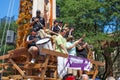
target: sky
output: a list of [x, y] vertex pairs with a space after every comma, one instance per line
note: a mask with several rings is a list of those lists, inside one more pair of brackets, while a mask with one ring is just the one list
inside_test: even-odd
[[[19, 10], [19, 4], [20, 0], [0, 0], [0, 18], [2, 18], [6, 16], [12, 17], [10, 16], [15, 16], [15, 19], [17, 19]], [[10, 8], [9, 9], [9, 7], [10, 7]]]

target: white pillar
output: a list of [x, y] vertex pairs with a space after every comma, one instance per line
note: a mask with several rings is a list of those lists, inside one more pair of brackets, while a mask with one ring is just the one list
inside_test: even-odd
[[55, 21], [56, 17], [56, 0], [53, 0], [53, 18]]
[[32, 13], [32, 17], [35, 17], [36, 15], [36, 10], [40, 10], [41, 11], [41, 15], [44, 15], [44, 0], [33, 0], [33, 8]]

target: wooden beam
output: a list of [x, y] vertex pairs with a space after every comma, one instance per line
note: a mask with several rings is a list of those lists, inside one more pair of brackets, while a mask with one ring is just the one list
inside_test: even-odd
[[[36, 69], [43, 68], [45, 66], [40, 63], [39, 64], [35, 63], [37, 64], [28, 64], [26, 67], [26, 65], [22, 68], [29, 69]], [[47, 67], [52, 68], [58, 68], [55, 66], [51, 65], [47, 65]]]
[[24, 73], [18, 65], [11, 59], [8, 60], [12, 63], [12, 64], [18, 71], [22, 76], [26, 75]]
[[68, 58], [68, 54], [66, 54], [59, 52], [47, 49], [44, 48], [40, 51], [44, 54], [46, 54], [55, 56], [59, 57], [58, 56], [66, 58]]
[[99, 66], [105, 66], [105, 62], [96, 61], [92, 60], [90, 60], [91, 63]]
[[8, 51], [8, 53], [2, 56], [0, 56], [0, 60], [2, 60], [10, 58], [14, 58], [24, 55], [27, 57], [29, 54], [28, 50], [26, 49], [28, 48], [23, 47], [13, 50]]
[[44, 68], [43, 69], [41, 75], [41, 80], [44, 80], [44, 77], [47, 69], [48, 61], [49, 61], [50, 55], [47, 55], [45, 62], [46, 63], [43, 63]]
[[8, 50], [8, 54], [10, 54], [10, 58], [13, 58], [18, 57], [22, 55], [26, 55], [26, 57], [29, 53], [27, 49], [28, 48], [22, 47], [17, 49], [9, 51]]

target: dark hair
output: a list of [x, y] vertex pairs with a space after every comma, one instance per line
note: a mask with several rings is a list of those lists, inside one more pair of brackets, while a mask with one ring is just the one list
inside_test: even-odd
[[55, 19], [54, 24], [60, 21], [56, 20]]
[[37, 32], [36, 28], [32, 28], [30, 31], [30, 32], [35, 31], [33, 32]]
[[41, 13], [41, 11], [39, 10], [37, 10], [36, 13]]
[[65, 31], [63, 30], [67, 31], [65, 29], [61, 29], [60, 33], [61, 32]]

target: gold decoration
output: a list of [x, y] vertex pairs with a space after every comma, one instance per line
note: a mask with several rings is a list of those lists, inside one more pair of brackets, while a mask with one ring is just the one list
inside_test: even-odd
[[17, 48], [22, 47], [26, 47], [26, 38], [29, 32], [30, 28], [30, 20], [32, 16], [31, 11], [32, 13], [32, 1], [28, 0], [20, 0], [20, 8], [19, 15], [18, 19], [16, 23], [18, 24], [18, 28], [17, 32], [18, 30], [17, 34], [17, 38], [16, 42], [18, 42], [16, 44]]

